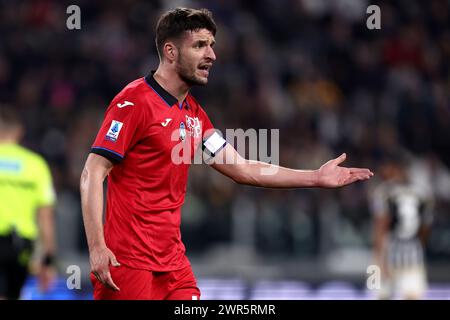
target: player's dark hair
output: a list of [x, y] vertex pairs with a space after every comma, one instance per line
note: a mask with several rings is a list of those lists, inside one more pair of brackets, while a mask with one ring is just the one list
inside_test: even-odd
[[162, 59], [163, 55], [163, 47], [165, 42], [170, 39], [174, 40], [179, 38], [187, 31], [195, 31], [201, 29], [208, 29], [214, 36], [216, 33], [216, 25], [212, 17], [212, 13], [208, 10], [204, 8], [200, 9], [182, 8], [180, 7], [163, 14], [158, 20], [156, 28], [156, 37], [155, 41], [159, 57]]
[[8, 130], [12, 128], [22, 127], [22, 122], [20, 117], [13, 107], [4, 104], [0, 104], [0, 130]]

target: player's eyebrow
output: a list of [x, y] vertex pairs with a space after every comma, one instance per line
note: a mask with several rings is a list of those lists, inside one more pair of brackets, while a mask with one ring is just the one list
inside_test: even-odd
[[212, 48], [213, 45], [214, 47], [215, 41], [213, 38], [212, 40], [206, 39], [201, 39], [194, 42], [195, 45], [197, 45], [197, 44], [202, 46], [207, 45], [208, 45], [209, 42]]

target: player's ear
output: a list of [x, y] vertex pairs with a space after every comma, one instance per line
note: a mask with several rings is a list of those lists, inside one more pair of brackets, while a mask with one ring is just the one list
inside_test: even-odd
[[166, 42], [164, 45], [163, 50], [165, 58], [169, 61], [172, 62], [176, 60], [178, 56], [178, 49], [173, 42]]

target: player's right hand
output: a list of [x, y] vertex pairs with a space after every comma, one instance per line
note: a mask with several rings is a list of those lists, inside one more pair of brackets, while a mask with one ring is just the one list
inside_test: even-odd
[[119, 267], [120, 265], [115, 256], [109, 248], [105, 247], [90, 249], [90, 259], [91, 271], [94, 275], [103, 285], [112, 290], [116, 291], [120, 291], [119, 287], [115, 284], [111, 276], [109, 265], [111, 265], [114, 267]]

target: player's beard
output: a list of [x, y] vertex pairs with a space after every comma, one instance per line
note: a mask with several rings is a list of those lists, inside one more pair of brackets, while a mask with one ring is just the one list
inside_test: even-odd
[[203, 86], [207, 84], [208, 80], [203, 78], [201, 78], [196, 75], [197, 65], [194, 65], [187, 62], [183, 57], [183, 55], [179, 55], [177, 62], [177, 72], [179, 76], [184, 82], [190, 86], [199, 85]]

